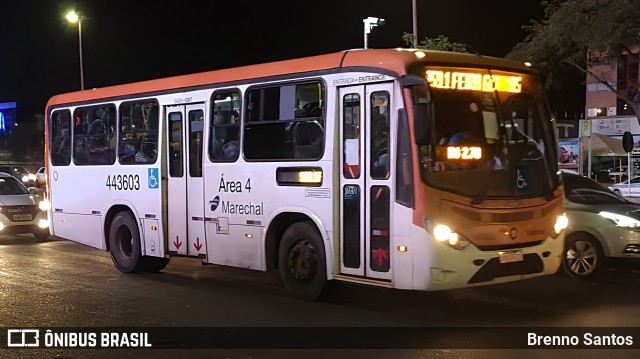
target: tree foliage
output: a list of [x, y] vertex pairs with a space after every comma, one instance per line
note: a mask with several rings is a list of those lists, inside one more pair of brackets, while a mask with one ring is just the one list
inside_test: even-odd
[[632, 50], [633, 46], [640, 45], [640, 5], [637, 0], [549, 0], [542, 3], [545, 11], [544, 18], [540, 21], [531, 20], [529, 25], [524, 27], [528, 34], [524, 41], [517, 44], [507, 56], [509, 58], [533, 62], [546, 76], [548, 85], [557, 87], [563, 75], [569, 70], [577, 70], [583, 74], [592, 76], [632, 107], [640, 122], [640, 107], [638, 98], [628, 98], [620, 95], [610, 83], [613, 79], [608, 79], [591, 70], [586, 62], [596, 58], [593, 54], [604, 55], [614, 59], [623, 54], [634, 54]]
[[[419, 41], [417, 48], [421, 49], [430, 50], [448, 51], [457, 52], [461, 52], [465, 53], [468, 52], [468, 45], [456, 42], [449, 41], [449, 38], [443, 35], [439, 35], [438, 37], [434, 38], [429, 38], [427, 37], [423, 40]], [[402, 37], [403, 41], [408, 45], [406, 46], [412, 47], [414, 38], [413, 34], [405, 32]]]

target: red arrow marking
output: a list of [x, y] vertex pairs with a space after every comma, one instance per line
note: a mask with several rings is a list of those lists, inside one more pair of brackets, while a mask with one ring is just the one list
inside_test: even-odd
[[202, 245], [199, 241], [199, 237], [198, 236], [195, 244], [194, 242], [194, 245], [195, 249], [199, 252], [202, 247]]
[[181, 247], [182, 243], [179, 239], [178, 235], [177, 237], [176, 235], [176, 240], [172, 243], [175, 245], [176, 249], [179, 249]]
[[372, 250], [374, 260], [377, 259], [378, 261], [378, 266], [382, 268], [383, 260], [385, 261], [389, 259], [389, 256], [384, 249], [380, 248], [376, 250]]

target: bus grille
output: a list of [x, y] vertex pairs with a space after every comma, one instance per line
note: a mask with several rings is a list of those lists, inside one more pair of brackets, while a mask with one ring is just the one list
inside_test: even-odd
[[533, 253], [523, 255], [523, 260], [519, 262], [501, 264], [498, 258], [492, 258], [470, 279], [468, 283], [471, 284], [490, 281], [496, 278], [505, 277], [515, 275], [523, 275], [541, 273], [544, 269], [542, 261], [538, 255]]

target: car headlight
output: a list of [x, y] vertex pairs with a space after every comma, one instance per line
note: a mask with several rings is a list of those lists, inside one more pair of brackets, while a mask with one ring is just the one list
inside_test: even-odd
[[604, 211], [599, 213], [599, 215], [605, 218], [612, 220], [618, 227], [635, 228], [640, 227], [640, 221], [633, 218], [627, 216], [609, 212]]
[[433, 235], [436, 240], [441, 242], [445, 242], [451, 247], [455, 249], [461, 250], [465, 248], [469, 245], [469, 241], [462, 236], [457, 233], [452, 231], [447, 225], [439, 224], [433, 228]]
[[50, 202], [46, 199], [44, 199], [40, 201], [38, 205], [40, 210], [45, 211], [49, 210], [51, 207]]

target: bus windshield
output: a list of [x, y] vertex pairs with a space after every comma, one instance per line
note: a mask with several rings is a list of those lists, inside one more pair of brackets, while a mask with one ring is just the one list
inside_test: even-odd
[[[482, 200], [486, 197], [514, 197], [529, 198], [547, 195], [560, 184], [557, 172], [557, 155], [552, 125], [539, 82], [531, 75], [483, 70], [444, 70], [426, 71], [434, 120], [430, 145], [420, 146], [421, 176], [425, 183], [439, 189]], [[418, 101], [421, 96], [415, 92], [427, 92], [415, 85], [413, 98]], [[428, 119], [414, 119], [419, 122]]]

